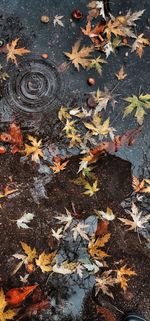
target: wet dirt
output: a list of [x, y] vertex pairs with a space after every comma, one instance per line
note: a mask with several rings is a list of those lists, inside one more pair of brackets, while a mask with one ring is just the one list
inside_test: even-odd
[[[79, 28], [85, 26], [85, 18], [78, 24], [70, 20], [72, 10], [76, 7], [86, 13], [86, 1], [68, 1], [64, 7], [64, 1], [43, 1], [37, 1], [36, 10], [34, 1], [9, 1], [1, 0], [0, 32], [4, 45], [19, 36], [21, 45], [31, 49], [31, 54], [21, 59], [18, 67], [6, 62], [6, 54], [1, 54], [0, 61], [6, 71], [10, 75], [9, 80], [0, 85], [0, 127], [2, 132], [14, 119], [20, 124], [25, 138], [28, 132], [43, 139], [43, 145], [48, 156], [52, 154], [51, 159], [58, 151], [57, 147], [65, 154], [64, 142], [60, 136], [61, 126], [57, 116], [58, 109], [65, 104], [70, 107], [87, 105], [88, 94], [99, 86], [102, 90], [106, 84], [111, 90], [117, 85], [113, 74], [118, 70], [118, 66], [124, 64], [128, 77], [114, 92], [124, 97], [140, 91], [148, 92], [149, 84], [148, 70], [149, 66], [148, 48], [145, 48], [145, 54], [141, 61], [135, 56], [125, 55], [126, 51], [122, 49], [116, 57], [112, 56], [103, 71], [103, 78], [99, 79], [94, 71], [76, 73], [72, 65], [63, 75], [58, 67], [65, 61], [63, 51], [69, 51], [74, 42], [81, 36]], [[86, 241], [73, 242], [70, 238], [61, 245], [51, 236], [51, 228], [58, 228], [55, 217], [57, 213], [64, 213], [66, 207], [72, 212], [72, 202], [81, 220], [89, 223], [94, 232], [98, 219], [94, 216], [94, 209], [106, 210], [107, 205], [112, 208], [117, 217], [126, 217], [125, 209], [131, 206], [133, 198], [146, 214], [150, 208], [148, 196], [143, 197], [142, 203], [132, 196], [132, 173], [140, 177], [149, 177], [149, 116], [146, 115], [142, 133], [138, 138], [135, 145], [130, 148], [123, 148], [114, 156], [107, 155], [100, 158], [95, 165], [94, 172], [100, 183], [99, 190], [93, 198], [82, 195], [83, 189], [72, 182], [77, 176], [78, 165], [80, 156], [72, 156], [65, 171], [57, 175], [52, 175], [47, 161], [36, 164], [18, 155], [1, 155], [0, 164], [0, 191], [13, 179], [12, 185], [18, 188], [17, 192], [1, 200], [0, 219], [0, 251], [1, 255], [0, 270], [0, 282], [5, 291], [13, 287], [23, 286], [18, 276], [26, 274], [23, 266], [14, 277], [11, 274], [17, 262], [12, 255], [17, 252], [21, 253], [20, 240], [36, 248], [39, 254], [44, 250], [48, 252], [58, 249], [64, 259], [75, 260], [88, 258]], [[107, 249], [112, 258], [107, 259], [112, 269], [116, 269], [120, 260], [135, 270], [138, 275], [130, 279], [128, 291], [124, 294], [119, 287], [113, 290], [114, 300], [100, 294], [95, 297], [94, 276], [88, 275], [82, 279], [75, 275], [65, 276], [54, 274], [50, 277], [37, 270], [29, 276], [29, 284], [38, 283], [45, 295], [49, 300], [51, 307], [37, 315], [30, 317], [29, 320], [76, 321], [104, 320], [96, 311], [96, 305], [108, 307], [120, 319], [122, 314], [132, 310], [138, 312], [146, 318], [150, 318], [150, 287], [149, 283], [150, 263], [150, 253], [147, 245], [149, 226], [140, 238], [140, 242], [137, 233], [127, 231], [117, 218], [110, 226], [112, 236]], [[114, 15], [120, 12], [126, 12], [130, 8], [134, 11], [146, 9], [137, 30], [139, 32], [149, 33], [147, 22], [149, 15], [150, 5], [148, 0], [142, 2], [133, 0], [110, 3], [111, 10]], [[119, 102], [115, 110], [108, 109], [108, 116], [113, 115], [112, 124], [120, 134], [131, 128], [137, 127], [134, 119], [120, 121], [124, 104], [122, 99], [117, 98]], [[56, 14], [64, 15], [65, 29], [54, 28], [53, 24], [43, 25], [40, 21], [41, 14], [49, 14], [51, 19]], [[25, 230], [17, 228], [16, 221], [26, 212], [31, 212], [35, 214], [31, 229]], [[87, 76], [95, 76], [96, 84], [91, 91], [87, 84]], [[48, 60], [43, 60], [40, 55], [47, 52], [49, 56]], [[69, 151], [70, 155], [79, 153], [79, 151]], [[31, 301], [30, 297], [24, 306], [28, 306]], [[78, 221], [79, 217], [73, 217]]]

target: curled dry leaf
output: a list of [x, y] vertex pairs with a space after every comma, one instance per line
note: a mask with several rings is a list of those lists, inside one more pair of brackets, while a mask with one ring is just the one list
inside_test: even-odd
[[8, 291], [6, 295], [6, 300], [8, 304], [16, 306], [20, 305], [27, 297], [28, 296], [32, 293], [37, 286], [38, 285], [32, 285], [28, 286], [19, 288], [14, 288]]

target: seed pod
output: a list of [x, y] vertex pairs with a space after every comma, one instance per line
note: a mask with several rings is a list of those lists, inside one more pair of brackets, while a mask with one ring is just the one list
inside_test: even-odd
[[42, 54], [41, 57], [45, 59], [48, 59], [48, 54], [46, 53], [44, 54]]
[[42, 15], [40, 19], [42, 23], [48, 23], [49, 21], [49, 17], [45, 15], [43, 15], [43, 17]]
[[91, 86], [95, 85], [95, 79], [91, 77], [87, 79], [87, 82], [89, 86]]
[[83, 14], [80, 10], [76, 10], [76, 8], [72, 13], [72, 17], [74, 20], [78, 20], [78, 21], [82, 19], [83, 18]]

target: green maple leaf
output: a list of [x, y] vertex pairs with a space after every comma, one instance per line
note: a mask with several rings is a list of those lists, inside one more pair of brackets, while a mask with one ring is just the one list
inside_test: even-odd
[[95, 68], [95, 70], [100, 74], [98, 75], [102, 75], [102, 68], [101, 64], [107, 63], [108, 62], [104, 59], [100, 57], [102, 56], [100, 56], [95, 59], [91, 59], [90, 63], [88, 67], [88, 69]]
[[150, 110], [150, 94], [145, 94], [147, 95], [141, 95], [138, 97], [134, 95], [130, 97], [125, 98], [124, 100], [130, 103], [125, 109], [123, 117], [125, 117], [131, 113], [135, 110], [135, 117], [137, 120], [138, 124], [142, 125], [144, 120], [144, 117], [146, 113], [145, 108], [149, 108]]

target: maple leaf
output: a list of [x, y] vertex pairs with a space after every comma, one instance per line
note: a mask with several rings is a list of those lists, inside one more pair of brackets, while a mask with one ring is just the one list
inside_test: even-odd
[[105, 220], [111, 221], [115, 219], [115, 215], [113, 213], [112, 209], [108, 207], [107, 208], [106, 212], [98, 210], [95, 210], [96, 215], [101, 219], [101, 218]]
[[82, 193], [91, 197], [98, 191], [99, 191], [99, 190], [98, 186], [97, 188], [98, 182], [96, 179], [95, 181], [92, 185], [88, 182], [86, 182], [86, 185], [85, 183], [84, 188], [87, 190]]
[[69, 147], [71, 148], [78, 145], [82, 142], [81, 139], [81, 138], [80, 134], [78, 134], [73, 132], [66, 135], [66, 137], [71, 140], [69, 142]]
[[62, 163], [61, 164], [61, 159], [56, 159], [56, 161], [54, 161], [54, 166], [50, 166], [51, 169], [53, 170], [54, 174], [59, 173], [61, 171], [65, 170], [66, 168], [67, 163], [68, 165], [69, 160]]
[[135, 192], [142, 192], [142, 191], [144, 187], [145, 182], [144, 179], [140, 182], [138, 178], [134, 176], [133, 175], [132, 184], [133, 188]]
[[124, 71], [123, 65], [120, 70], [119, 69], [118, 73], [115, 74], [118, 80], [124, 80], [125, 79], [127, 75]]
[[56, 15], [54, 18], [53, 23], [55, 28], [56, 25], [60, 25], [60, 26], [64, 27], [64, 25], [62, 21], [60, 20], [64, 17], [62, 16]]
[[117, 277], [116, 282], [119, 283], [120, 283], [120, 285], [124, 292], [127, 290], [128, 280], [125, 276], [132, 276], [137, 275], [136, 272], [131, 270], [131, 268], [127, 268], [125, 264], [123, 267], [122, 267], [118, 270], [116, 270], [117, 274]]
[[125, 36], [125, 34], [123, 30], [121, 30], [120, 22], [117, 19], [113, 21], [111, 20], [109, 20], [108, 23], [107, 23], [104, 31], [106, 34], [107, 39], [110, 40], [111, 38], [111, 34], [113, 34], [117, 37], [118, 36]]
[[64, 53], [71, 61], [75, 67], [79, 72], [80, 65], [84, 68], [86, 68], [89, 64], [89, 58], [88, 58], [91, 52], [93, 52], [93, 47], [87, 47], [83, 46], [79, 51], [80, 43], [82, 41], [78, 40], [74, 45], [72, 48], [72, 52], [70, 53], [66, 52]]
[[25, 257], [24, 263], [30, 263], [36, 258], [37, 254], [36, 255], [36, 250], [35, 248], [31, 249], [31, 247], [25, 243], [24, 242], [20, 242], [23, 250], [24, 250], [24, 251], [26, 255], [26, 259]]
[[101, 58], [101, 56], [98, 57], [90, 60], [90, 65], [89, 63], [88, 69], [90, 69], [95, 68], [95, 70], [99, 73], [97, 74], [102, 75], [102, 68], [101, 64], [106, 64], [107, 62], [105, 59]]
[[102, 118], [100, 117], [96, 114], [93, 118], [91, 122], [89, 123], [84, 123], [85, 127], [91, 130], [93, 136], [95, 136], [99, 135], [99, 138], [103, 138], [100, 136], [107, 136], [109, 134], [112, 139], [114, 139], [114, 134], [112, 133], [116, 130], [112, 127], [110, 127], [110, 120], [109, 116], [102, 124]]
[[100, 40], [103, 41], [103, 39], [101, 35], [101, 34], [104, 30], [105, 26], [106, 25], [102, 23], [98, 23], [92, 30], [91, 21], [89, 18], [85, 29], [81, 28], [82, 33], [85, 35], [90, 37], [93, 42], [94, 42], [93, 39], [95, 37], [99, 37]]
[[97, 90], [97, 91], [93, 93], [93, 97], [97, 105], [95, 109], [94, 114], [95, 115], [99, 112], [100, 112], [104, 109], [105, 111], [108, 104], [108, 103], [110, 100], [114, 109], [116, 102], [116, 101], [113, 96], [112, 94], [106, 86], [104, 89], [104, 91], [102, 91], [98, 89]]
[[97, 238], [96, 241], [94, 237], [92, 240], [90, 240], [88, 247], [89, 254], [95, 259], [99, 260], [103, 260], [104, 258], [110, 256], [105, 252], [100, 249], [105, 246], [105, 245], [109, 240], [111, 235], [112, 234], [108, 233], [106, 234], [101, 238]]
[[150, 46], [150, 42], [149, 39], [148, 39], [142, 36], [144, 35], [143, 33], [139, 35], [136, 39], [132, 45], [132, 47], [131, 52], [132, 52], [136, 51], [137, 55], [141, 58], [143, 54], [143, 50], [145, 46]]
[[58, 220], [59, 220], [60, 223], [65, 224], [64, 231], [66, 231], [69, 227], [72, 222], [73, 218], [70, 211], [66, 208], [65, 207], [66, 213], [66, 215], [64, 214], [54, 217]]
[[28, 229], [29, 229], [29, 226], [26, 224], [30, 223], [30, 221], [34, 218], [34, 214], [30, 213], [25, 213], [22, 217], [17, 220], [17, 225], [19, 228]]
[[65, 130], [66, 134], [67, 134], [71, 132], [71, 133], [74, 132], [75, 134], [76, 130], [74, 126], [74, 124], [77, 122], [73, 120], [71, 121], [70, 121], [67, 119], [65, 126], [63, 129], [64, 132]]
[[146, 114], [145, 108], [150, 109], [150, 94], [145, 94], [147, 95], [141, 95], [138, 97], [134, 95], [130, 97], [125, 98], [124, 100], [130, 103], [125, 109], [123, 117], [125, 117], [131, 113], [135, 110], [136, 110], [135, 117], [136, 118], [138, 123], [141, 125], [143, 124], [145, 114]]
[[51, 272], [53, 269], [52, 264], [54, 259], [56, 255], [56, 251], [49, 254], [44, 253], [46, 252], [42, 252], [39, 256], [37, 260], [36, 258], [36, 265], [41, 269], [43, 273], [47, 272]]
[[58, 117], [60, 121], [63, 121], [63, 119], [67, 119], [71, 118], [70, 113], [69, 115], [67, 107], [63, 106], [62, 105], [58, 113]]
[[100, 278], [96, 278], [96, 295], [101, 291], [102, 291], [104, 295], [105, 294], [112, 298], [114, 298], [113, 294], [112, 293], [109, 288], [109, 287], [113, 287], [116, 283], [116, 278], [114, 278], [111, 276], [112, 270], [108, 270], [108, 271], [103, 272]]
[[76, 267], [76, 271], [77, 275], [79, 275], [80, 278], [84, 278], [83, 277], [84, 266], [83, 265], [79, 263]]
[[61, 234], [63, 230], [63, 228], [61, 227], [56, 230], [58, 231], [53, 230], [55, 229], [51, 229], [52, 231], [52, 236], [58, 240], [59, 241], [63, 236], [63, 234]]
[[6, 308], [8, 303], [7, 304], [6, 298], [4, 294], [4, 292], [2, 288], [0, 291], [0, 320], [3, 321], [9, 320], [13, 320], [17, 313], [17, 311], [10, 309], [8, 309], [5, 311]]
[[146, 186], [139, 192], [146, 193], [150, 193], [150, 179], [144, 179], [144, 181], [147, 185], [148, 183], [148, 186]]
[[28, 138], [31, 143], [31, 145], [25, 144], [25, 153], [27, 157], [28, 155], [32, 154], [32, 161], [36, 161], [35, 162], [39, 161], [39, 156], [43, 158], [44, 156], [44, 155], [40, 147], [41, 147], [42, 141], [42, 140], [37, 141], [37, 138], [35, 138], [30, 135], [28, 135]]
[[144, 224], [145, 225], [148, 222], [150, 218], [150, 214], [146, 215], [147, 216], [142, 217], [142, 212], [143, 211], [139, 212], [137, 207], [134, 203], [133, 201], [132, 204], [132, 211], [126, 210], [126, 211], [130, 216], [131, 214], [131, 216], [133, 220], [126, 219], [122, 218], [117, 218], [121, 221], [126, 225], [130, 226], [128, 230], [133, 230], [138, 231], [139, 228], [145, 228]]
[[123, 25], [128, 26], [136, 26], [135, 21], [136, 21], [141, 17], [145, 10], [136, 11], [132, 13], [131, 14], [131, 10], [129, 10], [125, 16], [118, 16], [117, 18], [119, 22]]
[[8, 51], [7, 54], [7, 62], [10, 58], [11, 61], [17, 65], [18, 65], [17, 62], [16, 55], [22, 56], [22, 55], [30, 53], [30, 50], [29, 50], [25, 48], [16, 48], [17, 44], [18, 44], [19, 38], [16, 39], [11, 42], [11, 44], [7, 44], [6, 47]]
[[88, 226], [89, 228], [89, 225], [81, 223], [78, 223], [75, 227], [71, 229], [73, 232], [73, 237], [76, 242], [76, 240], [78, 235], [80, 235], [80, 237], [85, 239], [89, 241], [89, 237], [87, 236], [87, 232], [85, 230]]

